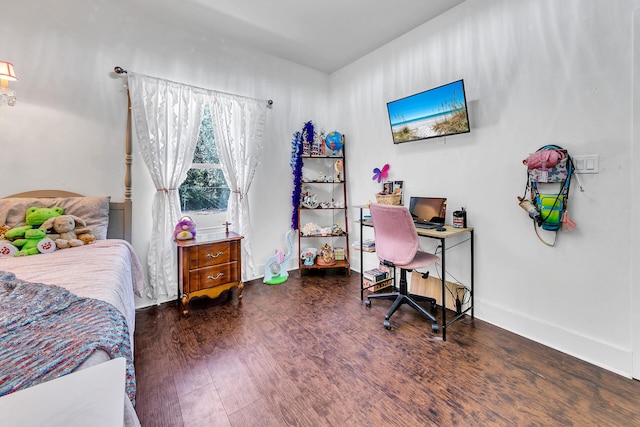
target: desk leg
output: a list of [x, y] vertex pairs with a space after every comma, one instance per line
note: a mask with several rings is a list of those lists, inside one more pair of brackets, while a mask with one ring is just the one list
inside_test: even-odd
[[363, 277], [364, 270], [363, 265], [363, 261], [364, 257], [363, 252], [363, 209], [364, 208], [360, 207], [360, 216], [359, 221], [360, 219], [360, 271], [360, 296], [361, 302], [363, 299], [364, 290]]
[[442, 335], [443, 341], [446, 341], [446, 330], [447, 326], [446, 317], [446, 304], [445, 273], [446, 272], [445, 265], [445, 256], [446, 252], [445, 243], [445, 238], [440, 238], [441, 246], [441, 258], [442, 262], [441, 267], [441, 274], [442, 310]]
[[474, 319], [474, 231], [471, 229], [470, 234], [471, 240], [470, 238], [471, 264], [471, 293], [470, 297], [471, 309], [471, 318]]

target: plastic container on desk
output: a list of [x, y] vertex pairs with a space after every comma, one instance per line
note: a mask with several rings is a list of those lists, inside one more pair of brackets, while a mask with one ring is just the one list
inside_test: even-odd
[[467, 219], [466, 212], [465, 208], [462, 208], [461, 210], [453, 212], [453, 227], [456, 228], [467, 228]]

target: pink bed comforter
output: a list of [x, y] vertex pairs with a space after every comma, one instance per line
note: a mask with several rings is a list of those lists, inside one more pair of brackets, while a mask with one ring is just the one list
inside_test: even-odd
[[131, 245], [127, 241], [116, 239], [99, 240], [89, 245], [57, 250], [53, 253], [33, 255], [24, 257], [0, 257], [0, 270], [13, 272], [20, 279], [33, 282], [58, 285], [81, 297], [95, 298], [112, 304], [124, 315], [129, 327], [132, 344], [135, 324], [135, 305], [133, 294], [141, 295], [145, 285], [141, 264]]

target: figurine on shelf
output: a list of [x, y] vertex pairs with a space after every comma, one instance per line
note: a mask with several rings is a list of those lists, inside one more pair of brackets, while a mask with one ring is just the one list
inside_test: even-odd
[[301, 195], [301, 205], [304, 207], [314, 209], [318, 207], [319, 203], [316, 199], [316, 194], [311, 193], [311, 186], [304, 186], [303, 191]]
[[306, 266], [311, 266], [314, 264], [317, 253], [317, 249], [312, 247], [310, 247], [302, 250], [301, 255], [301, 259], [303, 260], [303, 264]]
[[341, 227], [340, 222], [336, 222], [332, 227], [332, 234], [335, 235], [339, 235], [343, 233], [343, 229]]
[[335, 182], [341, 182], [341, 175], [343, 167], [343, 162], [341, 159], [337, 159], [339, 160], [336, 160], [334, 165], [335, 173]]
[[334, 252], [329, 244], [325, 243], [320, 249], [318, 256], [317, 263], [320, 265], [334, 265], [336, 262]]
[[320, 229], [320, 235], [324, 236], [328, 236], [332, 234], [332, 227], [323, 227], [321, 228]]
[[311, 222], [304, 225], [301, 230], [303, 236], [311, 236], [319, 234], [320, 230], [320, 227], [316, 224]]

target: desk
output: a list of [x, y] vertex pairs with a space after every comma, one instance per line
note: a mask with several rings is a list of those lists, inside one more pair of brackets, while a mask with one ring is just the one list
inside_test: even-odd
[[[425, 229], [417, 228], [417, 234], [420, 236], [440, 240], [441, 249], [441, 271], [442, 313], [441, 327], [443, 340], [446, 341], [446, 328], [461, 318], [470, 311], [471, 318], [474, 319], [474, 230], [472, 227], [462, 228], [455, 228], [450, 225], [445, 225], [445, 231], [437, 231], [434, 229]], [[464, 233], [469, 233], [470, 253], [470, 298], [468, 307], [448, 321], [447, 320], [445, 279], [446, 265], [446, 239]], [[366, 206], [357, 206], [360, 210], [360, 261], [360, 269], [363, 270], [363, 253], [362, 249], [363, 233], [363, 227], [373, 227], [372, 221], [363, 217], [363, 210], [369, 208]], [[361, 276], [361, 301], [363, 298], [363, 290], [362, 273]]]

